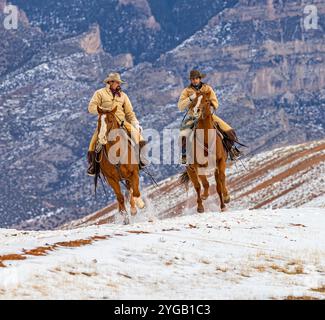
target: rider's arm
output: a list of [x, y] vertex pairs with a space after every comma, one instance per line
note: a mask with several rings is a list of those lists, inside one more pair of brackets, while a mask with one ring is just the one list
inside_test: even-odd
[[178, 107], [180, 111], [181, 111], [185, 110], [192, 101], [194, 97], [189, 97], [186, 89], [185, 88], [182, 92], [178, 102]]
[[99, 91], [96, 91], [93, 96], [90, 102], [88, 107], [88, 111], [93, 114], [98, 114], [97, 109], [97, 107], [100, 107], [102, 102], [102, 99], [100, 94]]
[[136, 116], [133, 110], [133, 108], [130, 100], [126, 94], [125, 95], [124, 107], [125, 117], [126, 121], [127, 121], [133, 125], [134, 127], [138, 127], [139, 125], [139, 121], [138, 121]]
[[211, 103], [215, 109], [215, 110], [218, 109], [219, 105], [219, 103], [216, 95], [213, 89], [211, 87], [210, 95], [210, 99]]

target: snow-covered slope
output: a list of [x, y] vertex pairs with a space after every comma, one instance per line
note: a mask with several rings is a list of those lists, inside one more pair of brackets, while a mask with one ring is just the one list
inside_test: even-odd
[[[230, 210], [247, 209], [253, 209], [309, 207], [325, 208], [325, 140], [280, 148], [248, 158], [244, 158], [242, 162], [229, 167], [227, 171], [228, 186], [231, 194], [232, 200], [228, 207]], [[186, 191], [184, 187], [179, 185], [177, 175], [160, 183], [158, 188], [152, 187], [145, 189], [143, 193], [148, 206], [147, 210], [140, 212], [135, 221], [139, 222], [148, 219], [153, 212], [160, 218], [172, 217], [185, 214], [195, 214], [196, 196], [192, 186]], [[116, 213], [116, 203], [114, 202], [105, 208], [79, 220], [66, 224], [63, 228], [71, 228], [111, 222], [113, 217]], [[211, 176], [211, 195], [205, 203], [206, 211], [219, 212], [219, 206], [215, 191], [214, 181]], [[98, 192], [103, 192], [100, 188]]]
[[144, 191], [147, 208], [131, 219], [131, 225], [123, 226], [113, 203], [99, 212], [64, 226], [62, 230], [35, 232], [0, 229], [0, 299], [16, 298], [75, 299], [142, 299], [194, 299], [325, 299], [325, 199], [324, 194], [325, 140], [312, 143], [282, 148], [260, 154], [244, 161], [246, 169], [240, 164], [228, 168], [229, 186], [233, 199], [226, 213], [220, 213], [214, 190], [205, 204], [206, 213], [198, 214], [195, 209], [195, 199], [192, 187], [187, 193], [174, 177], [160, 183], [158, 188], [151, 187]]
[[47, 299], [121, 299], [221, 299], [325, 299], [325, 209], [301, 209], [253, 210], [229, 211], [223, 214], [215, 212], [191, 215], [124, 226], [118, 224], [87, 227], [68, 231], [20, 232], [13, 230], [0, 230], [0, 298]]

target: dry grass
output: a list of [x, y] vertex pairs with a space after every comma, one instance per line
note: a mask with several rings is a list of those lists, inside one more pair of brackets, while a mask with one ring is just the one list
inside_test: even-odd
[[124, 277], [128, 279], [132, 279], [132, 277], [126, 274], [118, 272], [117, 274]]
[[289, 268], [287, 268], [291, 265], [287, 264], [287, 267], [283, 267], [279, 266], [275, 264], [274, 264], [270, 266], [273, 270], [284, 273], [289, 275], [293, 275], [304, 274], [304, 270], [302, 265], [295, 265], [295, 267], [291, 269]]
[[0, 256], [0, 267], [6, 267], [6, 265], [2, 262], [7, 261], [13, 261], [24, 260], [27, 258], [23, 255], [19, 254], [7, 254], [9, 255], [4, 255]]
[[80, 240], [76, 240], [65, 242], [59, 242], [55, 244], [56, 246], [67, 247], [79, 247], [87, 245], [90, 245], [93, 241], [90, 239], [78, 239]]
[[73, 272], [72, 271], [68, 272], [69, 274], [75, 276], [79, 275], [83, 275], [89, 277], [95, 276], [99, 275], [97, 273], [81, 272]]
[[34, 249], [28, 250], [24, 250], [24, 254], [26, 255], [39, 256], [44, 256], [48, 254], [48, 251], [53, 251], [54, 249], [54, 247], [52, 246], [48, 246], [46, 247], [39, 247]]
[[23, 254], [11, 254], [0, 256], [0, 268], [1, 266], [3, 268], [7, 266], [2, 262], [7, 261], [24, 260], [29, 256], [43, 256], [47, 255], [49, 251], [53, 251], [59, 247], [67, 247], [72, 248], [84, 246], [89, 245], [96, 241], [105, 240], [111, 237], [109, 236], [94, 236], [88, 239], [82, 239], [64, 242], [59, 242], [49, 246], [45, 246], [39, 247], [32, 249], [27, 250], [23, 250]]
[[258, 257], [264, 257], [265, 262], [267, 263], [261, 262], [252, 267], [259, 272], [265, 272], [269, 270], [272, 270], [290, 275], [294, 275], [305, 274], [303, 263], [301, 260], [296, 259], [283, 264], [283, 266], [276, 264], [274, 260], [283, 260], [283, 258], [272, 256], [265, 255], [261, 253], [258, 253]]
[[151, 232], [144, 231], [138, 230], [140, 231], [134, 230], [130, 230], [132, 231], [127, 231], [128, 233], [133, 234], [148, 234]]
[[244, 271], [243, 271], [239, 274], [243, 277], [249, 278], [250, 276], [248, 272]]
[[174, 263], [170, 260], [169, 260], [165, 262], [165, 265], [168, 266], [172, 265]]
[[94, 241], [106, 240], [111, 237], [109, 236], [95, 236], [90, 239]]
[[322, 286], [318, 288], [312, 288], [311, 290], [315, 292], [324, 293], [325, 295], [325, 285]]
[[283, 299], [285, 300], [319, 300], [319, 299], [314, 297], [308, 296], [288, 296]]
[[306, 226], [302, 224], [295, 224], [291, 223], [290, 225], [296, 227], [302, 227], [306, 228]]
[[209, 259], [202, 258], [204, 259], [200, 259], [200, 262], [204, 264], [208, 264], [206, 265], [211, 264], [211, 261], [207, 260]]
[[224, 273], [228, 271], [229, 270], [225, 267], [221, 267], [217, 266], [216, 269], [216, 271], [219, 271]]
[[259, 272], [265, 272], [267, 268], [268, 267], [260, 265], [258, 266], [253, 267]]

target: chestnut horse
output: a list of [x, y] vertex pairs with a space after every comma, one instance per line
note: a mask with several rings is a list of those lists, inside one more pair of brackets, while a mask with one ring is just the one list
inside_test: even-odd
[[[96, 172], [95, 185], [100, 172], [104, 176], [106, 181], [112, 188], [115, 193], [118, 203], [118, 209], [123, 218], [123, 224], [129, 224], [129, 217], [125, 205], [125, 198], [122, 192], [120, 183], [124, 184], [128, 191], [131, 210], [131, 215], [137, 215], [137, 207], [143, 209], [145, 205], [140, 196], [139, 183], [139, 165], [136, 156], [137, 149], [132, 144], [131, 140], [126, 131], [122, 129], [115, 116], [116, 108], [111, 111], [105, 111], [99, 108], [97, 110], [99, 115], [98, 122], [98, 138], [99, 146], [103, 146], [96, 156]], [[113, 134], [110, 138], [110, 133], [115, 133]]]
[[[207, 177], [207, 172], [210, 170], [214, 171], [217, 192], [220, 200], [220, 207], [221, 211], [225, 211], [226, 209], [225, 203], [230, 203], [230, 197], [226, 185], [226, 174], [225, 176], [226, 167], [227, 153], [224, 147], [221, 134], [216, 128], [213, 120], [209, 98], [207, 94], [200, 92], [190, 105], [189, 108], [196, 111], [195, 112], [198, 116], [196, 125], [194, 129], [193, 138], [193, 142], [191, 147], [192, 161], [187, 165], [186, 170], [181, 176], [180, 179], [181, 183], [187, 184], [191, 180], [197, 193], [197, 211], [200, 213], [204, 212], [203, 200], [207, 199], [209, 195], [209, 183]], [[201, 195], [201, 182], [203, 186], [203, 192]]]

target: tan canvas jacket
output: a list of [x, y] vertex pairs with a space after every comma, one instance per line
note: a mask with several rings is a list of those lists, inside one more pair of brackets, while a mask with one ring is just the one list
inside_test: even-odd
[[124, 92], [121, 92], [121, 97], [117, 96], [114, 97], [112, 93], [108, 84], [107, 84], [105, 88], [100, 89], [95, 92], [90, 102], [88, 107], [88, 111], [93, 114], [98, 114], [97, 107], [99, 107], [105, 110], [112, 110], [117, 107], [116, 115], [119, 122], [123, 121], [127, 121], [135, 127], [139, 126], [139, 122], [133, 110], [133, 108], [129, 98]]
[[[200, 90], [197, 90], [191, 86], [186, 87], [182, 92], [179, 99], [178, 103], [178, 107], [180, 111], [184, 111], [189, 105], [191, 103], [190, 96], [193, 94], [198, 93], [196, 92], [208, 93], [210, 98], [211, 103], [214, 108], [217, 109], [219, 105], [217, 97], [212, 87], [207, 84], [203, 84]], [[188, 114], [188, 115], [192, 115], [192, 110], [190, 110]]]

